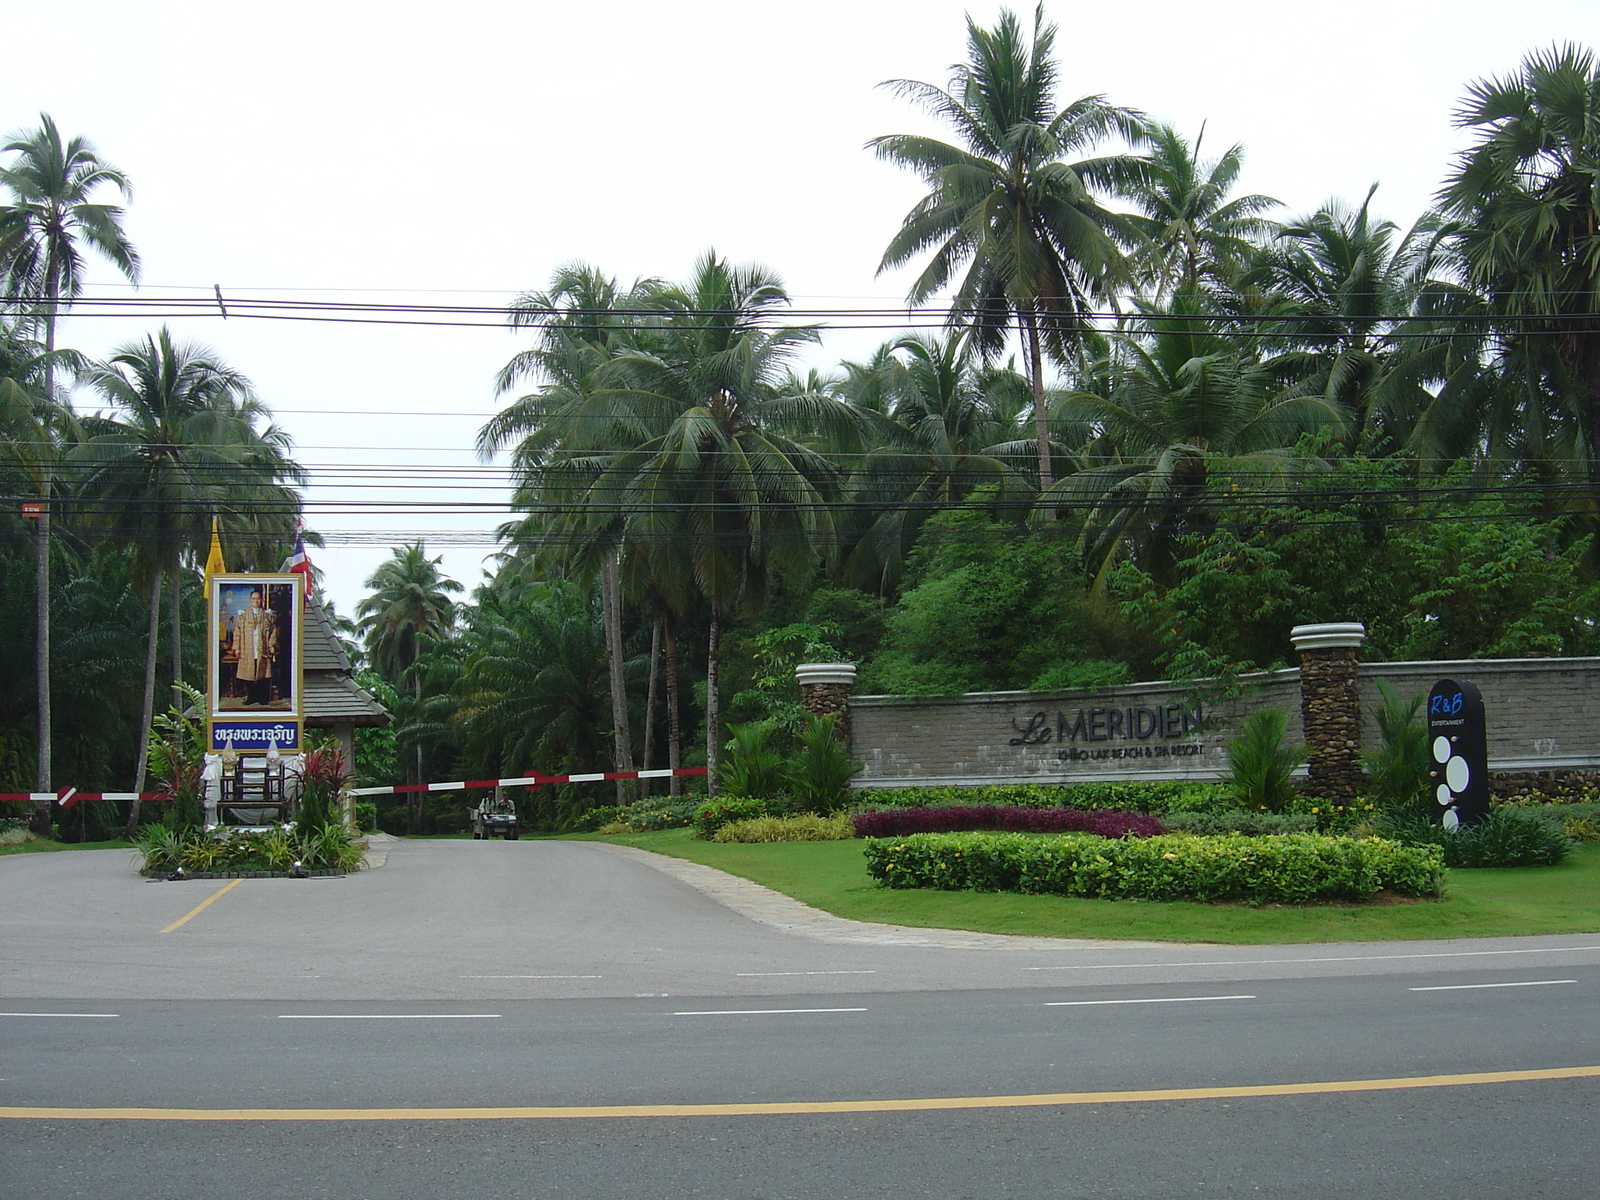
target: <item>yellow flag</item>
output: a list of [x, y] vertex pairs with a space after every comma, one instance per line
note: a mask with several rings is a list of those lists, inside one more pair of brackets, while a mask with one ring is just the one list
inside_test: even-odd
[[226, 572], [219, 535], [217, 519], [213, 516], [210, 546], [205, 566], [205, 572], [203, 584], [203, 596], [208, 599], [210, 595], [211, 577], [215, 574]]

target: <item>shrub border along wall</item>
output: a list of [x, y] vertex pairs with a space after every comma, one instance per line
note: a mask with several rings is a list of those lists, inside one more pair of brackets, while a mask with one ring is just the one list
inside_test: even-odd
[[865, 849], [869, 875], [890, 887], [1014, 892], [1108, 899], [1242, 901], [1255, 904], [1366, 901], [1383, 891], [1432, 899], [1444, 894], [1443, 854], [1436, 846], [1411, 846], [1375, 838], [1355, 839], [1306, 833], [1254, 837], [1173, 835], [1115, 840], [1077, 834], [953, 833], [868, 840]]
[[855, 837], [899, 837], [924, 832], [996, 831], [1043, 833], [1079, 833], [1111, 838], [1153, 836], [1169, 832], [1154, 816], [1117, 810], [1093, 810], [989, 805], [985, 806], [947, 806], [923, 808], [861, 808], [849, 814]]

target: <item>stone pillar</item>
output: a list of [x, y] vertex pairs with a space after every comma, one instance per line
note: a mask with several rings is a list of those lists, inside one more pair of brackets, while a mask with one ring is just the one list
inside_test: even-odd
[[801, 696], [801, 703], [808, 713], [819, 716], [833, 716], [835, 720], [834, 733], [848, 748], [851, 739], [848, 702], [854, 686], [856, 667], [851, 663], [823, 663], [819, 664], [800, 664], [794, 669]]
[[1365, 627], [1359, 623], [1302, 624], [1291, 629], [1291, 641], [1301, 656], [1300, 684], [1303, 731], [1309, 754], [1307, 793], [1320, 799], [1343, 803], [1355, 797], [1365, 785], [1360, 756], [1361, 715], [1357, 652], [1365, 637]]

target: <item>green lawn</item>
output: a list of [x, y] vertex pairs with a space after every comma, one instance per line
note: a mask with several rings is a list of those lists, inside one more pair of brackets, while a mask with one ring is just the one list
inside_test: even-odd
[[42, 840], [32, 840], [14, 845], [0, 845], [0, 855], [79, 850], [88, 850], [118, 848], [131, 849], [131, 843], [121, 838], [111, 840], [82, 842], [61, 842]]
[[647, 834], [587, 838], [633, 846], [702, 863], [757, 882], [838, 916], [867, 921], [1023, 935], [1186, 942], [1278, 943], [1503, 936], [1600, 931], [1600, 844], [1582, 846], [1565, 865], [1554, 867], [1449, 871], [1444, 900], [1358, 905], [1256, 908], [1244, 905], [1091, 900], [1046, 896], [890, 889], [878, 886], [867, 874], [860, 841], [762, 844], [715, 844], [692, 838], [686, 829]]

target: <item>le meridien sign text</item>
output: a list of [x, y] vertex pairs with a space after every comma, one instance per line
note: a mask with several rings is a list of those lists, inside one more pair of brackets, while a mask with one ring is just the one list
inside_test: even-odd
[[1081, 708], [1072, 714], [1057, 709], [1052, 722], [1050, 713], [1042, 710], [1032, 715], [1024, 726], [1013, 717], [1011, 724], [1016, 734], [1008, 739], [1009, 746], [1061, 745], [1055, 755], [1061, 761], [1077, 761], [1200, 756], [1204, 749], [1200, 741], [1174, 742], [1202, 729], [1202, 706], [1173, 702], [1156, 706], [1098, 707]]

